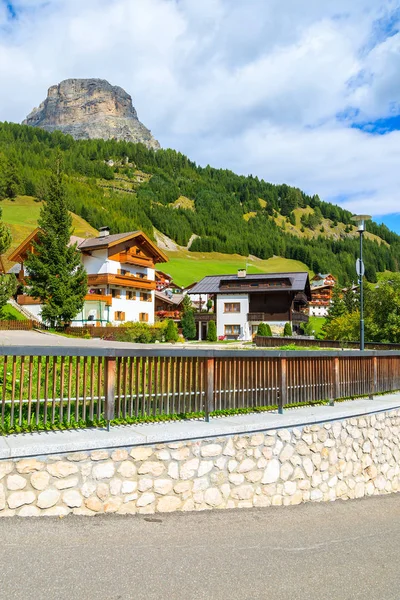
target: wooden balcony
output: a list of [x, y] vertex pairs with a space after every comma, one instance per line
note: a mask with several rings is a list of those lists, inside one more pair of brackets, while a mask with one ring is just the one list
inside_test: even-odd
[[306, 323], [309, 321], [309, 317], [307, 314], [300, 312], [294, 312], [293, 310], [292, 315], [292, 322], [297, 324], [298, 323]]
[[249, 322], [257, 323], [258, 322], [273, 322], [275, 321], [280, 322], [287, 321], [291, 321], [295, 323], [304, 323], [308, 322], [309, 318], [306, 314], [292, 310], [291, 319], [287, 313], [283, 314], [276, 314], [272, 315], [267, 313], [258, 312], [260, 313], [248, 313], [247, 317]]
[[203, 322], [216, 321], [216, 315], [215, 313], [197, 312], [193, 315], [195, 316], [195, 321], [198, 322]]
[[174, 311], [172, 311], [159, 310], [155, 313], [158, 318], [163, 319], [167, 319], [180, 320], [182, 312], [178, 310]]
[[[154, 264], [152, 259], [144, 257], [137, 256], [127, 253], [121, 252], [118, 256], [119, 262], [122, 264], [128, 264], [132, 265], [145, 267], [150, 268], [154, 268]], [[117, 257], [109, 257], [115, 259]]]
[[41, 302], [40, 299], [32, 298], [34, 297], [24, 294], [22, 294], [17, 296], [17, 303], [22, 306], [27, 305], [40, 305]]
[[109, 285], [132, 288], [150, 291], [156, 289], [156, 282], [130, 275], [106, 274], [98, 274], [94, 275], [88, 275], [88, 286], [100, 286]]
[[111, 295], [99, 294], [87, 294], [85, 297], [85, 301], [104, 302], [106, 305], [111, 306], [112, 302], [112, 297]]

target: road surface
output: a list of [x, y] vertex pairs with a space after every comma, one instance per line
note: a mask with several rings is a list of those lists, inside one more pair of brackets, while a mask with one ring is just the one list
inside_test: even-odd
[[9, 600], [39, 600], [46, 599], [69, 600], [224, 600], [399, 600], [400, 594], [400, 494], [353, 501], [303, 505], [292, 507], [125, 517], [110, 516], [27, 519], [0, 519], [0, 597]]

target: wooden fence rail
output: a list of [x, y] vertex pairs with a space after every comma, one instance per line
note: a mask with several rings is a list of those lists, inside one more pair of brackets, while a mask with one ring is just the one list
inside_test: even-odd
[[21, 349], [0, 347], [0, 425], [5, 430], [17, 427], [58, 425], [79, 426], [101, 419], [109, 422], [115, 419], [138, 419], [165, 416], [199, 414], [207, 419], [213, 411], [275, 407], [281, 413], [285, 407], [301, 404], [357, 396], [366, 396], [400, 389], [400, 352], [289, 352], [147, 349], [44, 348]]

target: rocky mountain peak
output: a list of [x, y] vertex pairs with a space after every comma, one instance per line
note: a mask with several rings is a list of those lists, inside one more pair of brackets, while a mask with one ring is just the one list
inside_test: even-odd
[[22, 124], [43, 128], [48, 131], [60, 130], [64, 133], [72, 135], [76, 139], [90, 139], [94, 138], [113, 139], [143, 143], [149, 148], [157, 149], [161, 146], [151, 133], [139, 120], [130, 95], [125, 90], [118, 86], [112, 86], [108, 81], [101, 79], [67, 79], [49, 88], [46, 99], [26, 117]]

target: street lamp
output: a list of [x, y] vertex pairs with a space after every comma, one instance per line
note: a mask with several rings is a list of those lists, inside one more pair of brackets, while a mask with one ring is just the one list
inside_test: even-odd
[[365, 222], [373, 217], [366, 215], [353, 215], [352, 220], [356, 222], [358, 231], [360, 235], [360, 258], [357, 260], [356, 267], [357, 274], [359, 278], [360, 290], [360, 350], [364, 351], [364, 327], [363, 304], [363, 278], [365, 270], [363, 260], [363, 233], [365, 230]]

